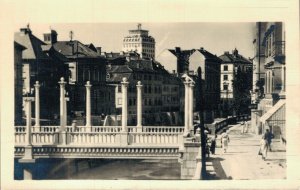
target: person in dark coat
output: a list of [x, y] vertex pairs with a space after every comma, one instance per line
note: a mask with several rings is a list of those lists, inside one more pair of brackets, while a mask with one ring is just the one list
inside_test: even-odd
[[215, 154], [216, 143], [217, 133], [215, 136], [211, 138], [211, 143], [210, 150], [213, 155]]
[[267, 142], [267, 151], [268, 149], [271, 153], [272, 150], [271, 149], [271, 144], [272, 140], [274, 137], [274, 135], [268, 130], [270, 129], [266, 129], [266, 131], [264, 135], [264, 138]]

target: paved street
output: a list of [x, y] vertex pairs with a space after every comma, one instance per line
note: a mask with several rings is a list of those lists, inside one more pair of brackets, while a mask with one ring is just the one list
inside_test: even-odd
[[[248, 133], [241, 134], [240, 125], [238, 124], [232, 127], [228, 130], [230, 141], [228, 149], [226, 153], [223, 153], [221, 148], [216, 148], [216, 154], [211, 156], [211, 157], [207, 162], [207, 170], [212, 179], [238, 179], [242, 180], [251, 179], [286, 179], [286, 154], [285, 147], [281, 144], [279, 140], [272, 140], [272, 152], [268, 152], [267, 158], [264, 162], [258, 154], [259, 148], [259, 143], [261, 136], [256, 135]], [[220, 146], [220, 141], [217, 141], [217, 146]]]

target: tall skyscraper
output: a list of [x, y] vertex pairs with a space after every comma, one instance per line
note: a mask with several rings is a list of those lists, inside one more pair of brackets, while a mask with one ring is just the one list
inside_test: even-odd
[[155, 58], [155, 39], [151, 36], [148, 35], [149, 31], [148, 30], [144, 30], [141, 28], [141, 24], [139, 23], [136, 30], [129, 30], [129, 35], [125, 37], [124, 36], [123, 45], [123, 50], [124, 52], [135, 51], [140, 54], [141, 58]]

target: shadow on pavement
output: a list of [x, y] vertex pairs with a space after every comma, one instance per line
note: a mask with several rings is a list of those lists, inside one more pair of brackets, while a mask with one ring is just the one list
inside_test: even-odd
[[207, 162], [211, 162], [214, 170], [215, 174], [209, 173], [209, 170], [206, 177], [206, 180], [217, 180], [224, 179], [231, 180], [232, 178], [231, 176], [227, 176], [221, 164], [221, 161], [225, 160], [222, 158], [216, 157], [212, 158], [212, 157], [207, 159]]

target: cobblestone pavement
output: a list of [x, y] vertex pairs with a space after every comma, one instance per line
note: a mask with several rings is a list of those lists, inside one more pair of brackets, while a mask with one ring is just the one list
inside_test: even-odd
[[[258, 156], [259, 147], [259, 143], [261, 136], [250, 133], [241, 134], [241, 125], [237, 124], [232, 127], [228, 130], [230, 141], [228, 149], [226, 153], [223, 153], [221, 147], [216, 148], [216, 154], [211, 156], [207, 161], [207, 168], [209, 179], [233, 179], [237, 180], [256, 179], [286, 179], [286, 150], [284, 145], [282, 145], [280, 141], [276, 139], [273, 139], [272, 144], [272, 152], [268, 152], [265, 162], [259, 154]], [[217, 146], [220, 146], [220, 142], [217, 138]]]

